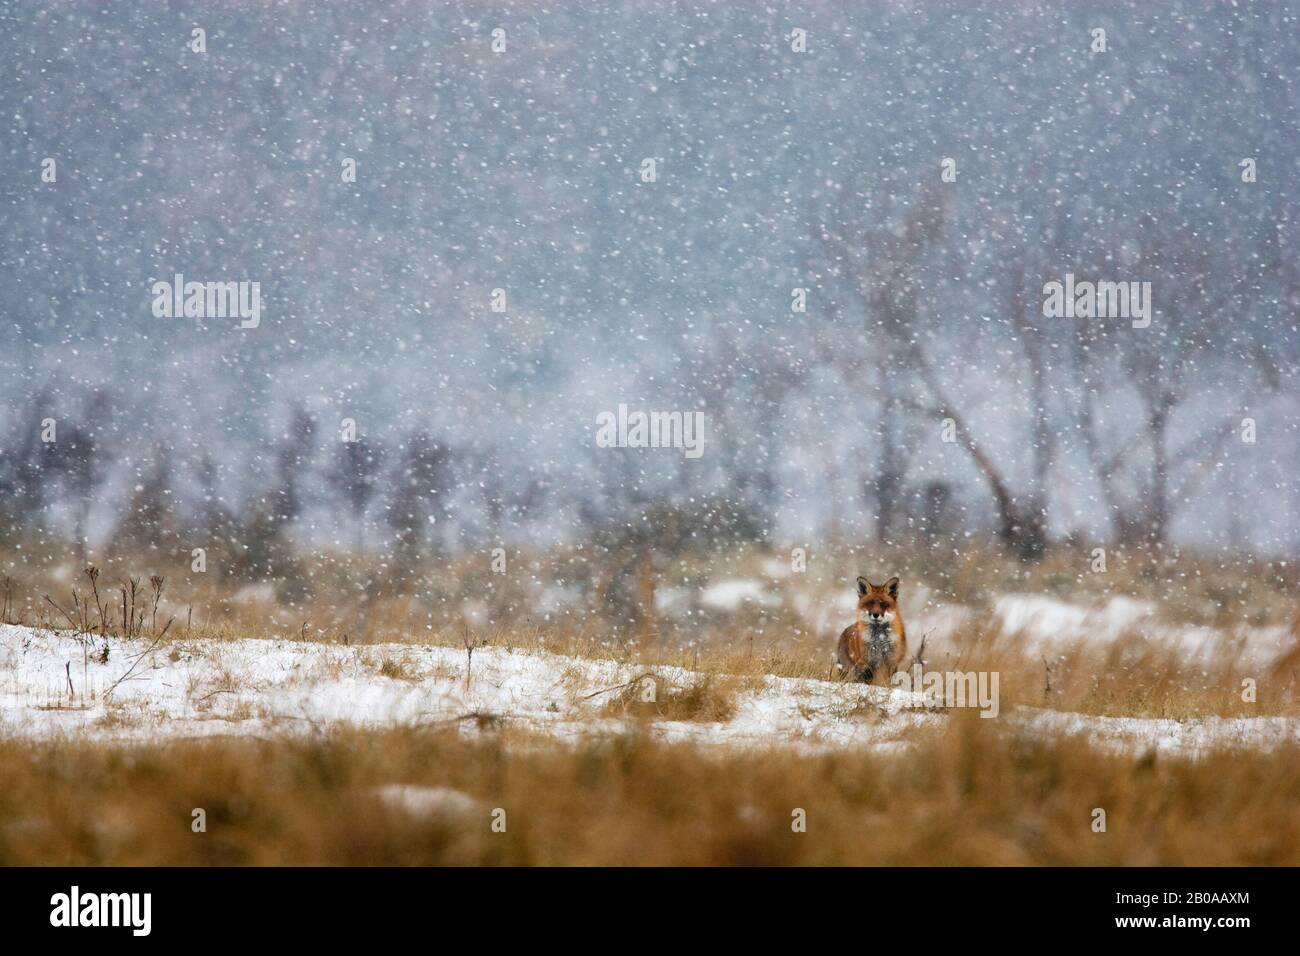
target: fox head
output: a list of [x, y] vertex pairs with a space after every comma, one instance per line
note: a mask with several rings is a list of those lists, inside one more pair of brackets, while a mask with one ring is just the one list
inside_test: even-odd
[[882, 585], [873, 585], [864, 577], [859, 576], [857, 580], [858, 592], [858, 619], [869, 625], [882, 626], [887, 625], [895, 619], [898, 613], [899, 578], [895, 576]]

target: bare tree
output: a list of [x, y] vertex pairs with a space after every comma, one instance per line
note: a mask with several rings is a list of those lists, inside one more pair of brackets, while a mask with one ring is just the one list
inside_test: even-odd
[[293, 409], [287, 429], [276, 446], [275, 459], [275, 481], [269, 496], [271, 524], [277, 533], [281, 533], [301, 513], [302, 503], [301, 489], [303, 473], [309, 465], [314, 448], [315, 420], [303, 407], [299, 406]]
[[314, 447], [315, 421], [302, 407], [294, 407], [287, 427], [274, 444], [274, 471], [268, 490], [248, 505], [246, 517], [241, 520], [230, 565], [232, 572], [257, 577], [265, 575], [279, 576], [282, 594], [300, 596], [306, 593], [306, 585], [288, 539], [291, 525], [301, 512], [303, 504], [302, 487], [304, 474], [310, 465]]
[[326, 476], [328, 483], [347, 503], [352, 513], [355, 531], [354, 549], [359, 554], [363, 548], [366, 510], [377, 489], [377, 485], [384, 459], [384, 447], [373, 440], [359, 438], [353, 441], [344, 442], [338, 447], [332, 467]]
[[23, 526], [35, 526], [40, 512], [44, 505], [48, 489], [44, 474], [47, 458], [47, 447], [41, 441], [39, 423], [53, 405], [53, 399], [49, 388], [44, 388], [34, 394], [27, 406], [16, 415], [14, 426], [5, 438], [3, 447], [0, 451], [0, 520], [0, 530], [10, 531]]
[[121, 519], [113, 536], [114, 543], [122, 547], [139, 550], [173, 552], [180, 542], [172, 486], [169, 450], [160, 445], [156, 447]]
[[883, 534], [892, 531], [891, 516], [900, 512], [909, 462], [916, 448], [905, 426], [909, 412], [937, 421], [952, 420], [959, 443], [990, 487], [998, 513], [997, 533], [1011, 551], [1027, 559], [1040, 555], [1046, 546], [1047, 482], [1055, 450], [1049, 415], [1043, 355], [1027, 316], [1023, 269], [1013, 270], [1006, 282], [1008, 320], [1017, 333], [1030, 368], [1029, 383], [1032, 412], [1031, 484], [1021, 491], [1013, 487], [1006, 470], [979, 439], [967, 415], [949, 393], [926, 350], [924, 331], [937, 332], [939, 324], [922, 303], [923, 277], [928, 255], [938, 247], [951, 212], [944, 193], [935, 187], [922, 192], [895, 224], [849, 233], [843, 228], [822, 230], [836, 268], [851, 277], [861, 305], [874, 325], [873, 362], [880, 396], [879, 455], [873, 458], [873, 483]]
[[846, 342], [843, 328], [826, 329], [814, 342], [820, 361], [838, 369], [851, 395], [873, 399], [874, 419], [870, 429], [875, 441], [867, 485], [876, 507], [877, 533], [886, 538], [895, 531], [902, 512], [908, 471], [918, 440], [906, 414], [916, 403], [914, 366], [917, 350], [915, 339], [921, 258], [938, 237], [947, 213], [947, 205], [937, 191], [924, 194], [901, 216], [897, 228], [872, 228], [849, 211], [860, 204], [861, 191], [849, 185], [841, 191], [833, 221], [820, 224], [818, 231], [832, 278], [846, 288], [866, 326]]
[[[1234, 326], [1233, 342], [1224, 347], [1223, 329], [1247, 290], [1231, 278], [1237, 270], [1217, 259], [1214, 244], [1195, 241], [1187, 229], [1162, 226], [1149, 217], [1143, 219], [1136, 258], [1121, 267], [1129, 274], [1152, 282], [1153, 313], [1149, 328], [1135, 328], [1125, 320], [1075, 320], [1071, 343], [1072, 363], [1078, 395], [1076, 429], [1100, 489], [1118, 542], [1158, 545], [1167, 541], [1172, 520], [1192, 499], [1211, 472], [1213, 462], [1235, 432], [1242, 416], [1237, 406], [1207, 420], [1194, 414], [1183, 416], [1180, 431], [1189, 435], [1176, 445], [1173, 437], [1180, 412], [1198, 397], [1246, 385], [1265, 392], [1277, 389], [1280, 378], [1271, 373], [1271, 354], [1242, 322]], [[1126, 401], [1136, 402], [1136, 416], [1111, 410], [1114, 421], [1108, 429], [1099, 403], [1112, 405]], [[1099, 274], [1120, 268], [1109, 255], [1095, 253], [1096, 264], [1077, 272]], [[1115, 384], [1126, 382], [1128, 393]]]
[[451, 489], [451, 455], [447, 448], [433, 439], [425, 431], [416, 431], [409, 435], [402, 447], [401, 457], [393, 477], [394, 491], [387, 512], [387, 521], [395, 536], [398, 577], [406, 577], [414, 570], [420, 549], [432, 540], [431, 527], [446, 514], [446, 498]]
[[95, 491], [105, 476], [106, 464], [96, 433], [82, 425], [73, 423], [64, 427], [50, 447], [50, 453], [47, 457], [47, 468], [61, 479], [70, 497], [74, 523], [74, 537], [81, 559], [85, 556], [87, 526]]
[[200, 502], [197, 509], [195, 530], [209, 547], [213, 541], [228, 545], [236, 536], [236, 520], [230, 508], [225, 503], [218, 486], [219, 466], [210, 454], [204, 452], [194, 470], [200, 491]]

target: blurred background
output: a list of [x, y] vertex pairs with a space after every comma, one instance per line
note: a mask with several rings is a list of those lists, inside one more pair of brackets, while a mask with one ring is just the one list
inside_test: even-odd
[[[1300, 533], [1296, 215], [1298, 53], [1294, 4], [909, 2], [782, 5], [559, 1], [551, 4], [461, 3], [0, 4], [0, 150], [8, 174], [0, 188], [0, 533], [6, 574], [75, 574], [88, 561], [188, 574], [193, 548], [204, 548], [210, 577], [294, 604], [346, 583], [352, 592], [468, 593], [454, 560], [486, 577], [492, 548], [532, 561], [529, 607], [550, 583], [587, 589], [592, 607], [663, 605], [666, 578], [701, 582], [724, 555], [825, 545], [845, 554], [825, 583], [884, 563], [934, 571], [957, 594], [972, 544], [1032, 565], [1064, 547], [1074, 574], [1099, 544], [1154, 562], [1183, 551], [1271, 563], [1274, 584], [1291, 579]], [[1044, 318], [1042, 286], [1065, 277], [1152, 283], [1153, 323]], [[705, 413], [705, 453], [596, 447], [596, 416], [619, 407]], [[151, 286], [178, 273], [197, 281], [260, 281], [262, 323], [153, 316]], [[43, 420], [57, 421], [57, 442], [41, 441]], [[205, 30], [206, 53], [190, 49], [193, 28]], [[57, 180], [42, 182], [44, 159], [56, 159]]]

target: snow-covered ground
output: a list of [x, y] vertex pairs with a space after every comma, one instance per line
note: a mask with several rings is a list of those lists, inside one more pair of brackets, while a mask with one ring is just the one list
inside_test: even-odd
[[[463, 648], [404, 644], [352, 646], [281, 640], [179, 640], [147, 653], [149, 642], [110, 639], [109, 663], [85, 662], [81, 643], [71, 635], [7, 625], [0, 628], [0, 733], [36, 736], [71, 734], [110, 739], [296, 732], [340, 723], [371, 728], [456, 722], [471, 732], [480, 719], [495, 719], [562, 739], [622, 729], [623, 720], [603, 716], [604, 703], [623, 685], [650, 670], [662, 681], [661, 694], [692, 683], [698, 676], [678, 667], [621, 665], [615, 662], [487, 647], [474, 651], [471, 676], [466, 680], [467, 655]], [[727, 722], [655, 721], [652, 731], [664, 739], [723, 744], [786, 742], [828, 746], [897, 744], [917, 724], [938, 719], [934, 713], [905, 712], [922, 704], [920, 696], [822, 681], [767, 677], [761, 690], [741, 695], [735, 716]], [[872, 719], [851, 715], [866, 708]]]
[[[931, 655], [957, 649], [964, 630], [977, 623], [995, 626], [1004, 634], [1023, 638], [1036, 653], [1050, 653], [1053, 648], [1081, 641], [1102, 644], [1127, 636], [1176, 649], [1183, 656], [1220, 654], [1229, 649], [1242, 660], [1268, 664], [1288, 648], [1291, 637], [1287, 626], [1257, 627], [1242, 625], [1230, 632], [1206, 627], [1162, 623], [1157, 604], [1117, 595], [1088, 603], [1075, 603], [1040, 594], [1007, 593], [998, 597], [987, 612], [936, 600], [928, 590], [919, 586], [903, 601], [909, 636], [926, 635]], [[735, 612], [747, 607], [774, 607], [787, 600], [814, 633], [834, 633], [854, 619], [857, 598], [851, 589], [841, 589], [829, 599], [821, 590], [800, 588], [788, 582], [763, 581], [758, 578], [727, 578], [699, 591], [699, 605], [714, 611]], [[690, 608], [690, 590], [666, 588], [657, 599], [657, 610], [668, 615], [681, 615]], [[775, 579], [784, 566], [779, 560], [768, 572]], [[992, 615], [989, 621], [976, 621], [976, 614]]]
[[1167, 624], [1160, 622], [1157, 605], [1122, 596], [1116, 596], [1090, 605], [1069, 603], [1049, 597], [1030, 594], [1006, 594], [995, 600], [993, 611], [1005, 633], [1020, 633], [1041, 649], [1060, 644], [1083, 640], [1099, 643], [1110, 642], [1126, 634], [1139, 636], [1142, 640], [1174, 646], [1183, 656], [1221, 654], [1230, 648], [1243, 659], [1260, 664], [1268, 664], [1286, 650], [1291, 639], [1289, 630], [1286, 626], [1258, 627], [1242, 625], [1228, 632], [1209, 627]]
[[[618, 688], [652, 669], [664, 693], [691, 684], [699, 676], [675, 667], [633, 665], [497, 647], [476, 649], [468, 681], [464, 649], [406, 644], [351, 646], [282, 640], [168, 640], [152, 651], [147, 640], [109, 640], [108, 662], [89, 661], [75, 636], [15, 626], [0, 628], [0, 734], [30, 738], [65, 736], [107, 741], [138, 741], [213, 735], [268, 735], [305, 733], [340, 723], [365, 728], [442, 724], [476, 734], [484, 721], [522, 728], [561, 740], [622, 731], [624, 722], [605, 713], [604, 704]], [[734, 715], [724, 722], [653, 720], [648, 731], [666, 740], [725, 746], [787, 745], [805, 749], [867, 748], [894, 749], [947, 719], [944, 713], [924, 706], [923, 697], [894, 689], [771, 676], [741, 686]], [[1042, 710], [1004, 708], [997, 719], [1014, 721], [1044, 734], [1083, 734], [1114, 747], [1192, 752], [1220, 745], [1272, 746], [1285, 740], [1300, 740], [1300, 718], [1161, 720], [1093, 717]]]

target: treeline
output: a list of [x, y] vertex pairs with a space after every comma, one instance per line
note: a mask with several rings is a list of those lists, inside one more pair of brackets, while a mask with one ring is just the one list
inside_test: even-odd
[[[972, 281], [945, 277], [954, 252], [952, 195], [941, 186], [894, 190], [897, 212], [872, 225], [845, 214], [867, 187], [850, 180], [824, 220], [812, 226], [823, 246], [813, 262], [828, 317], [815, 327], [820, 359], [844, 387], [868, 393], [863, 421], [879, 452], [869, 482], [880, 531], [888, 535], [913, 516], [902, 502], [917, 473], [964, 474], [982, 495], [986, 523], [1014, 553], [1028, 559], [1041, 554], [1051, 539], [1090, 524], [1094, 538], [1156, 549], [1171, 541], [1174, 523], [1197, 507], [1210, 519], [1228, 518], [1230, 545], [1243, 545], [1240, 523], [1260, 477], [1254, 462], [1276, 463], [1294, 454], [1294, 435], [1285, 427], [1260, 435], [1260, 420], [1282, 425], [1276, 404], [1285, 405], [1294, 345], [1293, 305], [1300, 296], [1300, 274], [1278, 228], [1259, 236], [1248, 254], [1229, 243], [1206, 243], [1201, 235], [1230, 232], [1229, 223], [1210, 217], [1147, 214], [1099, 223], [1079, 223], [1068, 209], [1034, 217], [1032, 235], [1020, 228], [999, 237], [1000, 263]], [[1066, 318], [1045, 315], [1045, 286], [1070, 274], [1082, 282], [1150, 283], [1155, 315], [1149, 321], [1102, 315]], [[860, 344], [846, 348], [841, 330], [856, 319], [865, 333]]]
[[[124, 402], [106, 387], [85, 389], [71, 402], [66, 390], [42, 389], [7, 422], [0, 451], [0, 535], [11, 539], [33, 534], [66, 542], [77, 559], [92, 549], [186, 561], [194, 548], [204, 549], [205, 572], [245, 582], [293, 580], [303, 549], [382, 556], [388, 582], [404, 585], [428, 558], [468, 548], [490, 548], [512, 541], [511, 525], [554, 508], [559, 485], [538, 480], [520, 485], [504, 481], [496, 456], [417, 426], [392, 439], [355, 434], [353, 423], [325, 423], [300, 405], [290, 409], [286, 424], [245, 457], [192, 448], [181, 442], [150, 441], [132, 426]], [[658, 502], [629, 484], [623, 499], [633, 511], [612, 513], [590, 497], [574, 514], [573, 534], [616, 554], [649, 546], [672, 553], [764, 538], [769, 528], [759, 515], [717, 496], [699, 495], [680, 508]], [[56, 417], [50, 409], [71, 407], [74, 411]]]
[[[435, 529], [446, 517], [446, 505], [454, 480], [451, 449], [426, 431], [413, 430], [392, 447], [372, 439], [339, 440], [322, 455], [318, 420], [301, 408], [293, 409], [287, 427], [254, 457], [267, 464], [259, 483], [238, 500], [224, 491], [232, 472], [246, 472], [251, 462], [222, 460], [207, 450], [188, 457], [185, 449], [151, 442], [120, 426], [122, 403], [105, 387], [86, 391], [76, 416], [56, 418], [48, 410], [68, 403], [44, 389], [9, 424], [0, 461], [0, 520], [7, 535], [44, 532], [68, 536], [83, 556], [93, 536], [103, 547], [129, 554], [186, 552], [201, 547], [211, 559], [214, 573], [251, 580], [276, 579], [292, 563], [298, 547], [291, 533], [313, 507], [335, 515], [329, 529], [339, 547], [359, 551], [374, 544], [392, 553], [398, 574], [413, 567], [420, 555], [445, 546]], [[91, 536], [91, 517], [109, 515], [109, 530]]]

